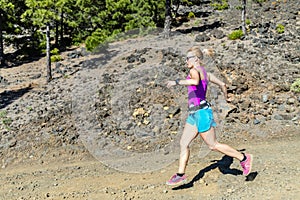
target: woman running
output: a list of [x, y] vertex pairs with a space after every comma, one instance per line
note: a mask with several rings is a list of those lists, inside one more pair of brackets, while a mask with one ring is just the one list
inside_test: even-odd
[[[228, 156], [235, 158], [239, 160], [245, 176], [249, 174], [251, 170], [252, 160], [252, 155], [242, 153], [231, 147], [225, 144], [219, 143], [216, 138], [215, 130], [216, 124], [213, 117], [213, 113], [210, 104], [206, 100], [207, 84], [211, 82], [219, 86], [225, 96], [226, 102], [228, 100], [226, 84], [217, 78], [212, 73], [207, 73], [205, 69], [202, 65], [203, 54], [199, 47], [193, 47], [188, 50], [186, 60], [187, 66], [190, 70], [186, 80], [182, 80], [168, 81], [166, 86], [170, 87], [178, 85], [183, 85], [188, 87], [188, 107], [189, 113], [180, 141], [180, 150], [179, 167], [178, 172], [171, 177], [166, 183], [168, 185], [177, 185], [186, 182], [187, 178], [185, 174], [186, 168], [190, 154], [190, 150], [189, 147], [191, 143], [199, 134], [211, 150], [218, 151]], [[205, 50], [204, 53], [211, 54], [213, 53], [209, 50]]]

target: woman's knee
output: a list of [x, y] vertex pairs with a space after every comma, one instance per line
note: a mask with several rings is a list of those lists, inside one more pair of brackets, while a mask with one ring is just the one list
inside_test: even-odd
[[219, 143], [217, 142], [209, 144], [208, 145], [209, 149], [213, 151], [218, 151]]
[[189, 149], [189, 145], [186, 141], [182, 140], [180, 142], [180, 149]]

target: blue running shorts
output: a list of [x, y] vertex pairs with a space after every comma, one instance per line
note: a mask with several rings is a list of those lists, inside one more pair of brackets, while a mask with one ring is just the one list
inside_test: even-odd
[[207, 108], [205, 109], [200, 109], [195, 112], [189, 114], [187, 119], [186, 122], [192, 125], [197, 127], [199, 133], [205, 132], [209, 130], [212, 127], [216, 127], [216, 123], [214, 120], [213, 113], [211, 108]]

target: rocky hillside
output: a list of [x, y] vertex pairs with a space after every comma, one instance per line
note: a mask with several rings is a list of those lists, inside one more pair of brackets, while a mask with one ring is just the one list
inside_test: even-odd
[[[239, 40], [228, 40], [227, 35], [240, 27], [240, 11], [233, 9], [222, 11], [214, 11], [208, 4], [190, 7], [179, 7], [179, 14], [184, 15], [192, 11], [197, 17], [184, 22], [180, 26], [173, 29], [170, 40], [165, 40], [157, 30], [145, 36], [119, 41], [101, 48], [95, 53], [90, 53], [82, 48], [63, 53], [64, 61], [52, 64], [54, 79], [49, 85], [45, 83], [44, 59], [11, 68], [0, 69], [1, 93], [0, 107], [1, 111], [0, 149], [3, 168], [10, 163], [51, 156], [79, 154], [87, 149], [93, 154], [108, 155], [112, 148], [117, 146], [121, 152], [149, 152], [156, 151], [166, 155], [171, 152], [167, 145], [179, 137], [186, 114], [185, 87], [168, 90], [165, 84], [168, 79], [185, 78], [186, 72], [184, 65], [185, 53], [188, 48], [195, 45], [205, 48], [211, 48], [216, 52], [213, 58], [206, 58], [208, 70], [215, 73], [228, 83], [230, 96], [233, 100], [229, 105], [219, 104], [221, 96], [216, 88], [212, 88], [210, 100], [214, 105], [218, 121], [223, 126], [219, 136], [223, 139], [235, 139], [276, 137], [287, 131], [299, 133], [300, 119], [300, 95], [290, 91], [290, 86], [300, 75], [300, 6], [298, 1], [267, 1], [262, 6], [250, 2], [247, 15], [251, 22], [247, 27], [248, 34]], [[276, 27], [281, 23], [284, 27], [284, 33], [278, 33]], [[97, 149], [107, 149], [98, 153]]]

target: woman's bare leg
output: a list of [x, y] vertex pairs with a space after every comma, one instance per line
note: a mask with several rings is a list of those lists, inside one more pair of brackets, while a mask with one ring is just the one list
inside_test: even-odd
[[198, 134], [197, 127], [190, 124], [186, 123], [184, 128], [183, 133], [180, 140], [180, 153], [179, 166], [178, 173], [185, 173], [186, 165], [187, 165], [190, 153], [190, 149], [189, 146], [193, 139], [197, 137]]
[[237, 159], [240, 161], [242, 161], [244, 157], [244, 155], [228, 145], [217, 142], [215, 131], [215, 130], [212, 126], [209, 130], [200, 134], [203, 140], [204, 140], [211, 150], [218, 151], [226, 155]]

